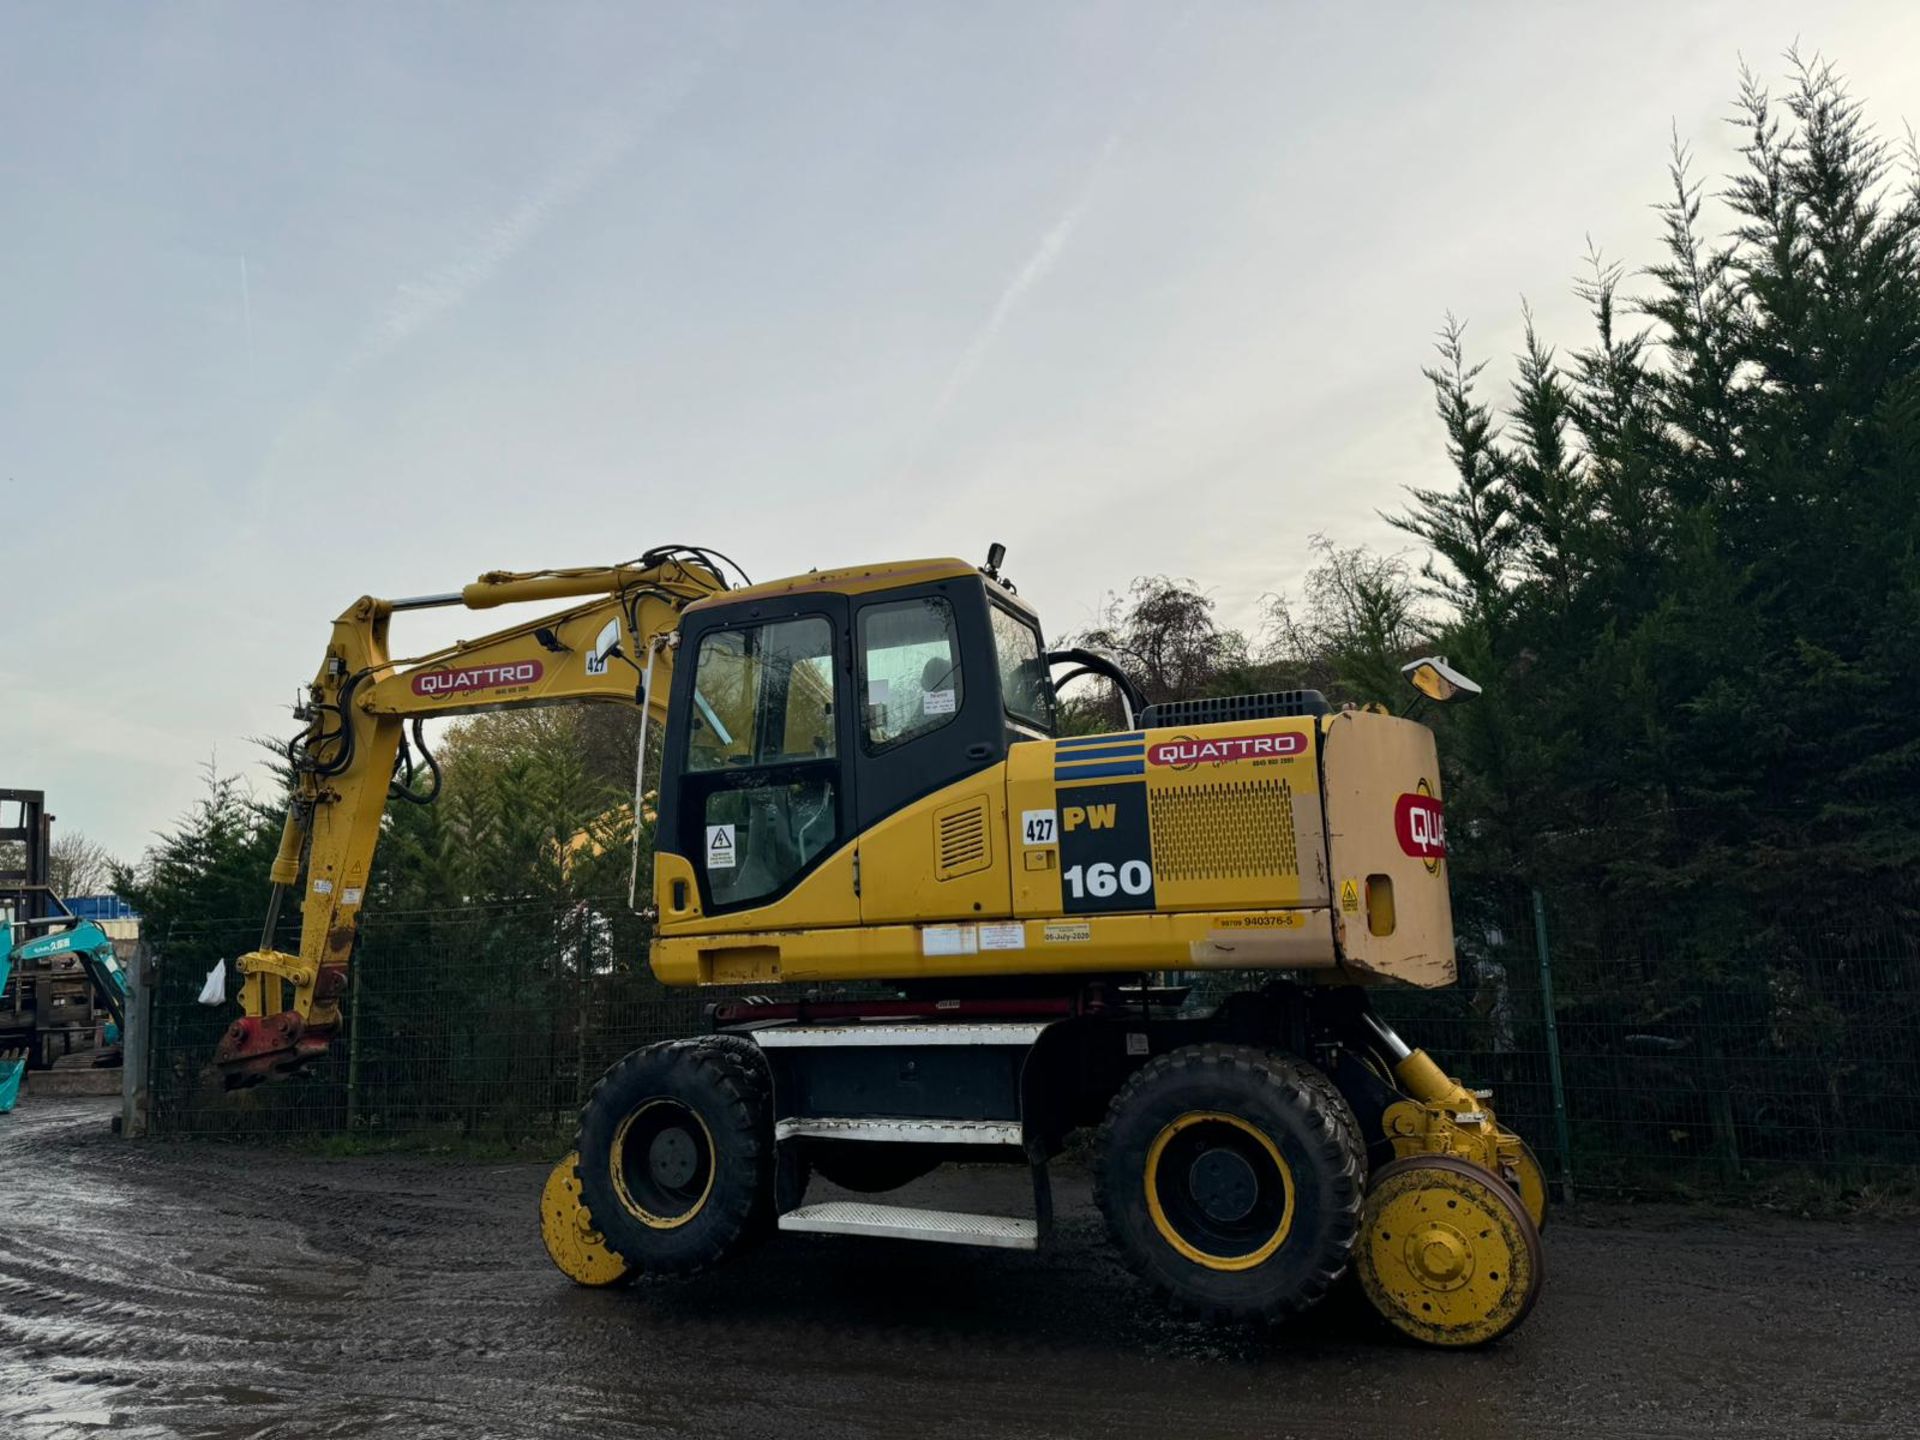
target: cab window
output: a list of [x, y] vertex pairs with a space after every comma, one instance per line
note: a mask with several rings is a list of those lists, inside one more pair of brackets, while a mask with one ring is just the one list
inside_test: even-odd
[[944, 727], [958, 716], [964, 700], [962, 667], [952, 607], [944, 598], [931, 596], [867, 606], [858, 613], [863, 738], [869, 754], [888, 750]]
[[1011, 718], [1051, 735], [1055, 728], [1054, 696], [1040, 635], [1032, 625], [996, 604], [989, 607], [1005, 708]]
[[702, 639], [696, 673], [688, 768], [695, 771], [833, 757], [835, 749], [832, 703], [832, 632], [828, 621], [818, 616], [710, 633]]
[[697, 854], [715, 910], [758, 903], [785, 891], [833, 846], [839, 830], [835, 733], [833, 628], [825, 617], [806, 617], [708, 633], [699, 642], [686, 761], [687, 793], [698, 820], [687, 841]]

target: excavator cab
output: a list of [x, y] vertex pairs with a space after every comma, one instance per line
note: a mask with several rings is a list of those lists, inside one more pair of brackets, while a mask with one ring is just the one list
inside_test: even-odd
[[[1052, 737], [1056, 708], [1038, 617], [1007, 585], [956, 559], [823, 573], [725, 593], [687, 608], [680, 626], [662, 761], [655, 894], [666, 926], [681, 928], [775, 905], [829, 865], [857, 866], [858, 839], [921, 798], [998, 766], [1014, 743]], [[817, 886], [818, 898], [780, 923], [814, 926], [860, 924], [859, 887], [849, 883]]]

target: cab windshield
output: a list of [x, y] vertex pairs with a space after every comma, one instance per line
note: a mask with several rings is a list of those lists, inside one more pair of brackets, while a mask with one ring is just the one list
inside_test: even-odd
[[1012, 721], [1051, 736], [1056, 725], [1053, 689], [1039, 633], [1031, 623], [995, 603], [990, 606], [991, 623], [1006, 712]]

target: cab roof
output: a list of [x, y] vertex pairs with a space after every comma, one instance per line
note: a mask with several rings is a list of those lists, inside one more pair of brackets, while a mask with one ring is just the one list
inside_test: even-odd
[[[767, 599], [813, 593], [859, 596], [909, 585], [972, 577], [987, 581], [976, 566], [954, 557], [909, 560], [822, 570], [719, 592], [686, 607], [691, 612], [722, 604], [730, 605], [744, 600]], [[1006, 603], [1038, 622], [1033, 608], [1012, 592], [990, 584]]]

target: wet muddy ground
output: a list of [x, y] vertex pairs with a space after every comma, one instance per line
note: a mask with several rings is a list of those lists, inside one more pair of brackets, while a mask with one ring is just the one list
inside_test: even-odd
[[[340, 1160], [205, 1145], [125, 1144], [109, 1135], [106, 1102], [39, 1100], [0, 1122], [0, 1436], [384, 1437], [1029, 1436], [1160, 1437], [1894, 1436], [1920, 1422], [1920, 1232], [1911, 1227], [1615, 1208], [1560, 1215], [1546, 1236], [1549, 1285], [1527, 1327], [1486, 1352], [1446, 1354], [1415, 1350], [1336, 1313], [1284, 1332], [1220, 1331], [1170, 1317], [1108, 1253], [1082, 1177], [1060, 1177], [1061, 1243], [1045, 1256], [817, 1237], [782, 1236], [731, 1268], [697, 1281], [593, 1293], [570, 1286], [547, 1265], [533, 1214], [545, 1167], [385, 1156]], [[956, 1209], [1018, 1204], [1016, 1177], [965, 1170], [920, 1182], [918, 1194]]]

